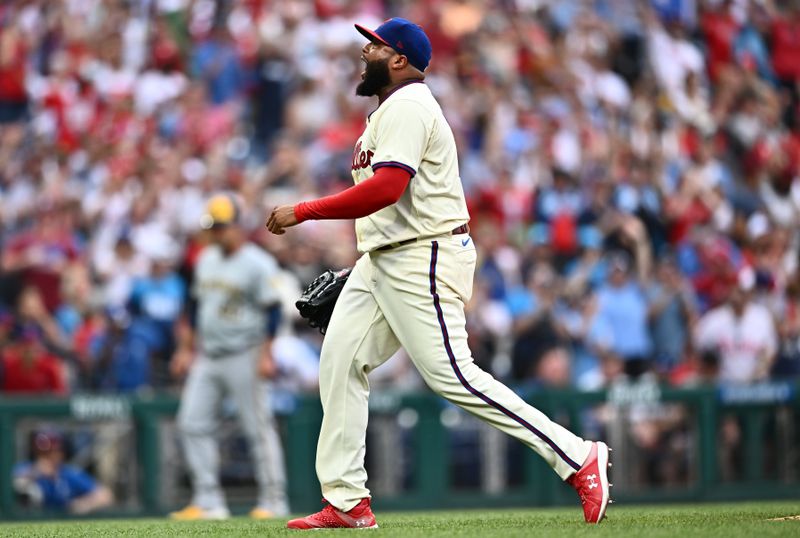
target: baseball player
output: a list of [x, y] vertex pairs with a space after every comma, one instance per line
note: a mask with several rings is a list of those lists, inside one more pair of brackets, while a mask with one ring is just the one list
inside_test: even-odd
[[321, 512], [288, 522], [288, 528], [301, 529], [340, 527], [353, 528], [378, 527], [371, 510], [364, 463], [369, 391], [368, 374], [402, 346], [432, 390], [480, 418], [522, 441], [545, 459], [560, 477], [570, 483], [579, 493], [587, 522], [600, 522], [609, 501], [608, 465], [609, 449], [604, 443], [584, 440], [554, 422], [474, 364], [466, 339], [464, 305], [471, 297], [476, 254], [467, 223], [469, 219], [459, 173], [454, 135], [423, 78], [431, 57], [431, 45], [422, 28], [406, 20], [393, 17], [373, 31], [356, 24], [356, 29], [370, 41], [361, 50], [366, 66], [355, 92], [361, 96], [378, 96], [378, 107], [367, 117], [366, 128], [356, 144], [352, 164], [353, 187], [333, 196], [273, 209], [266, 226], [276, 235], [308, 219], [355, 218], [358, 249], [362, 252], [336, 304], [322, 348], [320, 368], [320, 392], [324, 413], [317, 449], [316, 470], [327, 505]]
[[218, 416], [223, 398], [229, 395], [235, 402], [240, 423], [249, 441], [259, 489], [258, 505], [250, 512], [252, 518], [263, 519], [288, 514], [282, 447], [271, 411], [265, 407], [264, 379], [273, 376], [275, 367], [269, 350], [280, 321], [280, 309], [273, 281], [277, 274], [277, 264], [267, 253], [247, 241], [240, 226], [237, 201], [231, 196], [220, 193], [209, 200], [202, 224], [211, 233], [212, 243], [203, 250], [196, 264], [189, 313], [190, 323], [179, 333], [179, 347], [171, 364], [173, 374], [180, 377], [188, 371], [177, 419], [192, 480], [193, 498], [189, 506], [170, 515], [177, 520], [224, 519], [230, 516], [219, 483], [219, 455], [215, 434], [219, 426]]

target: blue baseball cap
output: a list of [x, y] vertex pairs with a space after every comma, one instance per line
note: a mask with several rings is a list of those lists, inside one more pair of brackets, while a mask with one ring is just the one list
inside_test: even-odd
[[429, 39], [421, 27], [403, 18], [395, 17], [386, 21], [373, 31], [355, 23], [355, 28], [364, 36], [371, 41], [381, 43], [392, 48], [398, 53], [407, 57], [410, 64], [418, 70], [423, 71], [428, 67], [432, 53], [432, 47]]

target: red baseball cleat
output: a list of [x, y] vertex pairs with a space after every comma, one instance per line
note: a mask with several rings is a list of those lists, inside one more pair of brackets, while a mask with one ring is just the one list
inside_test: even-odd
[[584, 515], [586, 523], [599, 523], [605, 516], [607, 505], [612, 502], [610, 498], [610, 485], [608, 481], [607, 470], [610, 466], [609, 459], [610, 450], [604, 442], [595, 442], [592, 446], [590, 453], [580, 470], [566, 480], [579, 494], [584, 511]]
[[[363, 498], [361, 502], [348, 512], [343, 512], [328, 503], [321, 511], [303, 518], [291, 520], [287, 523], [287, 528], [291, 529], [306, 530], [315, 529], [340, 528], [373, 529], [378, 527], [374, 515], [370, 509], [370, 498]], [[323, 502], [328, 502], [323, 499]]]

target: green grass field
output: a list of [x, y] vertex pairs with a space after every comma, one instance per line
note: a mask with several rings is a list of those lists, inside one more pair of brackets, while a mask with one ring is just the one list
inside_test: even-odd
[[[769, 521], [770, 518], [800, 515], [800, 502], [772, 502], [764, 503], [676, 505], [612, 507], [608, 514], [608, 519], [598, 526], [584, 525], [579, 509], [479, 510], [436, 512], [377, 513], [380, 529], [365, 531], [314, 531], [314, 538], [351, 532], [362, 532], [382, 538], [393, 537], [407, 538], [437, 536], [507, 537], [512, 536], [569, 537], [577, 536], [608, 537], [716, 537], [732, 538], [743, 537], [800, 536], [800, 520]], [[296, 536], [300, 531], [285, 530], [285, 520], [255, 522], [242, 517], [222, 522], [201, 522], [175, 523], [164, 520], [145, 519], [68, 521], [60, 522], [0, 524], [0, 537], [91, 537], [146, 536], [154, 538], [164, 536]]]

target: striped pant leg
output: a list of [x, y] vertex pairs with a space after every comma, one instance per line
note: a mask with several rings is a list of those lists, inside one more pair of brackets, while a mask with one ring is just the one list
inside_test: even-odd
[[590, 452], [591, 444], [551, 420], [540, 411], [526, 403], [510, 389], [474, 364], [468, 345], [465, 325], [464, 304], [470, 298], [476, 260], [474, 246], [456, 236], [427, 243], [420, 243], [387, 256], [382, 253], [374, 257], [379, 274], [375, 297], [390, 326], [431, 389], [460, 407], [521, 441], [541, 455], [563, 480], [578, 470]]

